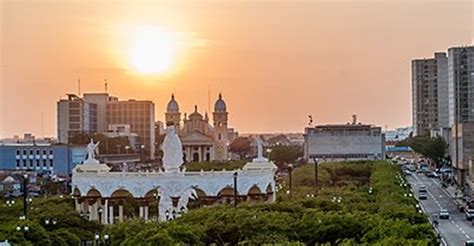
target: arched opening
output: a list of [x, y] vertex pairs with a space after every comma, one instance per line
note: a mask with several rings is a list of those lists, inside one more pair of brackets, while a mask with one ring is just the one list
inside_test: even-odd
[[210, 153], [206, 153], [206, 161], [210, 161]]
[[202, 207], [207, 205], [211, 205], [214, 199], [210, 199], [207, 195], [202, 189], [196, 187], [194, 188], [195, 190], [197, 195], [197, 199], [191, 200], [189, 202], [187, 207], [189, 208], [187, 209], [194, 209]]
[[248, 192], [248, 195], [258, 195], [262, 194], [261, 190], [260, 189], [257, 185], [255, 185], [251, 187]]
[[100, 192], [97, 189], [93, 188], [89, 190], [86, 195], [87, 197], [96, 198], [100, 197], [102, 196]]
[[80, 197], [81, 195], [81, 194], [80, 190], [76, 187], [77, 188], [74, 188], [72, 195], [75, 197]]
[[123, 207], [123, 216], [126, 218], [131, 218], [135, 217], [138, 213], [139, 205], [138, 203], [133, 196], [128, 190], [124, 189], [118, 189], [113, 192], [110, 196], [110, 197], [114, 202], [113, 201], [114, 210], [118, 210], [120, 205], [124, 206]]
[[233, 202], [234, 196], [234, 188], [230, 186], [227, 186], [219, 191], [217, 197], [217, 202], [220, 203], [227, 203], [229, 204]]

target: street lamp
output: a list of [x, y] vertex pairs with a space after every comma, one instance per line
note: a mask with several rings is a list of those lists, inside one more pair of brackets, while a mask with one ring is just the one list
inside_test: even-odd
[[13, 200], [7, 200], [5, 205], [4, 206], [12, 207], [15, 203], [15, 201]]
[[313, 158], [314, 164], [314, 186], [316, 189], [318, 182], [318, 160], [317, 158]]
[[288, 166], [289, 178], [289, 195], [292, 196], [292, 178], [293, 164], [289, 164]]
[[143, 161], [144, 157], [143, 159], [143, 153], [145, 146], [146, 145], [141, 145], [140, 148], [140, 160], [143, 165]]
[[28, 191], [27, 184], [28, 186], [28, 173], [27, 175], [26, 173], [22, 175], [23, 193], [23, 214], [25, 217], [25, 219], [27, 215]]
[[234, 172], [233, 176], [234, 180], [234, 206], [236, 209], [237, 205], [237, 180], [238, 172]]
[[28, 225], [19, 225], [15, 227], [16, 231], [20, 232], [22, 231], [25, 238], [26, 238], [26, 236], [30, 229]]

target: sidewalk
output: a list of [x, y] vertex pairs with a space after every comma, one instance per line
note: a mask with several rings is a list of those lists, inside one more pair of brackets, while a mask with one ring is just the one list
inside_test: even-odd
[[446, 191], [446, 192], [454, 201], [457, 205], [459, 209], [464, 209], [465, 204], [462, 198], [463, 198], [463, 194], [461, 190], [456, 187], [458, 186], [454, 185], [448, 185], [448, 187], [446, 188], [441, 188]]

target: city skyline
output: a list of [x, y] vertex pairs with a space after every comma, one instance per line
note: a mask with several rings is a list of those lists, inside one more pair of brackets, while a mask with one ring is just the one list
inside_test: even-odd
[[[38, 136], [56, 136], [56, 102], [67, 93], [77, 93], [80, 78], [82, 92], [103, 92], [105, 78], [108, 84], [108, 93], [126, 99], [130, 98], [154, 101], [156, 120], [163, 121], [167, 102], [172, 92], [177, 97], [184, 112], [190, 112], [196, 103], [202, 112], [208, 111], [209, 90], [212, 105], [219, 92], [226, 98], [234, 127], [243, 133], [254, 132], [302, 132], [308, 121], [308, 115], [313, 115], [315, 124], [349, 122], [351, 114], [357, 114], [362, 122], [393, 128], [411, 125], [411, 96], [410, 61], [416, 58], [431, 57], [435, 51], [446, 51], [450, 47], [473, 44], [473, 5], [471, 1], [458, 1], [454, 3], [372, 1], [336, 2], [272, 2], [263, 4], [259, 2], [169, 2], [133, 4], [129, 2], [119, 4], [103, 1], [95, 5], [81, 4], [77, 2], [22, 2], [4, 1], [0, 4], [2, 16], [0, 107], [0, 138], [31, 132]], [[146, 59], [147, 52], [167, 58], [156, 63]], [[145, 40], [158, 40], [156, 49]]]

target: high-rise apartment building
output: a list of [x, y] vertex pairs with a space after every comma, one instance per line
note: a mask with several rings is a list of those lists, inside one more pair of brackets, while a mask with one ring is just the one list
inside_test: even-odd
[[467, 46], [465, 47], [455, 47], [448, 49], [448, 65], [449, 95], [449, 122], [450, 126], [454, 126], [457, 123], [474, 122], [474, 46]]
[[447, 68], [447, 58], [445, 53], [440, 52], [435, 54], [435, 58], [417, 59], [412, 61], [412, 106], [414, 135], [432, 135], [432, 132], [441, 129], [449, 127], [448, 122], [448, 91]]
[[104, 133], [108, 131], [110, 125], [129, 125], [131, 132], [139, 135], [139, 141], [140, 151], [151, 159], [154, 159], [155, 149], [155, 128], [154, 123], [155, 119], [154, 108], [154, 103], [151, 101], [141, 101], [135, 100], [121, 101], [116, 97], [111, 96], [107, 93], [85, 93], [83, 98], [73, 95], [68, 95], [68, 99], [61, 99], [58, 103], [57, 120], [58, 118], [58, 141], [61, 143], [69, 143], [71, 137], [79, 133]]

